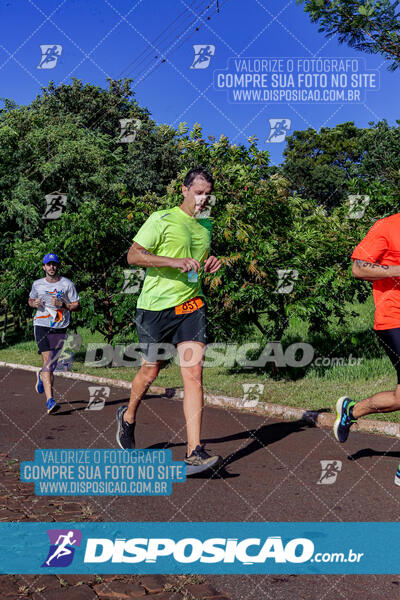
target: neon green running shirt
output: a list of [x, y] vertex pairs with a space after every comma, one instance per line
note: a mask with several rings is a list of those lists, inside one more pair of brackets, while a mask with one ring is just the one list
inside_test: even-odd
[[[209, 254], [211, 241], [210, 219], [198, 219], [188, 215], [179, 206], [174, 208], [153, 212], [136, 234], [134, 241], [155, 255], [176, 258], [193, 258], [198, 260], [202, 265]], [[183, 273], [178, 269], [170, 267], [148, 267], [141, 292], [137, 304], [137, 308], [155, 311], [159, 311], [176, 306], [196, 296], [204, 296], [201, 287], [200, 275], [197, 282], [188, 282], [188, 272]]]

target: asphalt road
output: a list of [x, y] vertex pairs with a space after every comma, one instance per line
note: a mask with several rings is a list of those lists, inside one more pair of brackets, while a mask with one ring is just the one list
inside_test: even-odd
[[[395, 470], [400, 458], [399, 442], [393, 438], [353, 432], [345, 445], [338, 445], [330, 431], [311, 427], [300, 421], [283, 422], [237, 411], [206, 406], [203, 424], [203, 439], [208, 450], [222, 455], [226, 460], [226, 469], [220, 478], [192, 478], [176, 484], [170, 497], [97, 497], [91, 499], [97, 511], [101, 508], [105, 521], [393, 521], [398, 519], [400, 504], [400, 489], [393, 484]], [[90, 384], [56, 377], [56, 400], [62, 404], [60, 412], [47, 416], [44, 398], [34, 392], [34, 373], [0, 367], [0, 408], [2, 416], [2, 434], [0, 438], [0, 451], [20, 460], [32, 460], [35, 448], [115, 448], [115, 413], [120, 404], [127, 404], [127, 391], [112, 387], [105, 407], [100, 411], [87, 410]], [[400, 598], [400, 578], [396, 576], [338, 576], [275, 575], [271, 576], [217, 576], [208, 578], [218, 589], [229, 593], [234, 600], [294, 599], [329, 600], [347, 598], [367, 600]], [[185, 430], [181, 403], [172, 399], [150, 396], [141, 405], [136, 428], [136, 445], [142, 448], [172, 448], [174, 460], [181, 460], [185, 452]], [[322, 460], [334, 462], [341, 467], [333, 484], [320, 484]]]

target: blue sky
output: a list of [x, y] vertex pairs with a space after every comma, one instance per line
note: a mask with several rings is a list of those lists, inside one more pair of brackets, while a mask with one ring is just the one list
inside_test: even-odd
[[[106, 77], [133, 77], [137, 102], [149, 109], [155, 122], [177, 125], [180, 121], [202, 123], [204, 134], [218, 137], [225, 133], [234, 144], [247, 143], [248, 136], [255, 135], [259, 138], [259, 147], [271, 153], [271, 163], [281, 162], [285, 141], [266, 142], [271, 133], [269, 119], [283, 120], [289, 133], [296, 129], [332, 127], [339, 123], [351, 120], [360, 128], [385, 117], [393, 125], [398, 117], [399, 74], [387, 71], [388, 62], [380, 56], [368, 55], [338, 44], [335, 38], [326, 39], [294, 0], [219, 0], [220, 11], [216, 13], [216, 1], [201, 0], [2, 0], [0, 7], [2, 34], [0, 42], [0, 96], [14, 99], [18, 103], [29, 103], [50, 79], [56, 82], [69, 82], [73, 76], [100, 86], [106, 86]], [[271, 87], [272, 69], [280, 68], [282, 73], [288, 73], [287, 59], [297, 65], [300, 59], [325, 59], [322, 72], [331, 78], [332, 58], [358, 59], [357, 66], [345, 72], [349, 78], [355, 72], [373, 73], [375, 91], [360, 89], [360, 101], [353, 103], [346, 100], [320, 103], [310, 100], [303, 102], [235, 102], [225, 89], [216, 89], [217, 73], [224, 73], [229, 61], [252, 57], [275, 60], [266, 67], [267, 87]], [[62, 45], [62, 51], [53, 68], [37, 68], [42, 57], [40, 45]], [[192, 68], [195, 56], [193, 44], [209, 46], [210, 59], [202, 60], [207, 68]], [[318, 78], [316, 86], [321, 88], [322, 80]], [[157, 56], [166, 58], [161, 65]]]

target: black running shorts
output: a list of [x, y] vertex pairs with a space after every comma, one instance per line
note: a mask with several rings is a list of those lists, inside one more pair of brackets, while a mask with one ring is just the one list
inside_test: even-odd
[[61, 328], [57, 329], [48, 327], [40, 326], [34, 326], [34, 334], [38, 347], [38, 353], [57, 350], [61, 349], [64, 343], [66, 336], [67, 328]]
[[397, 381], [400, 385], [400, 328], [391, 328], [393, 329], [379, 330], [374, 330], [377, 335], [379, 339], [381, 344], [396, 370], [397, 374]]
[[206, 307], [204, 303], [201, 307], [188, 314], [176, 314], [175, 307], [159, 311], [152, 311], [144, 309], [137, 309], [135, 319], [139, 341], [141, 345], [143, 357], [149, 362], [155, 362], [162, 359], [157, 349], [157, 344], [170, 344], [174, 346], [182, 342], [189, 341], [194, 341], [206, 344]]

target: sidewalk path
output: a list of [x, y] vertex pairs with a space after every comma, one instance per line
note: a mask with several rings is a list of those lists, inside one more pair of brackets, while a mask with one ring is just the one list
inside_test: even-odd
[[[400, 489], [393, 484], [395, 468], [400, 459], [399, 440], [365, 433], [352, 433], [346, 445], [338, 445], [329, 430], [313, 427], [302, 421], [279, 421], [228, 409], [205, 407], [203, 439], [209, 449], [225, 457], [226, 469], [220, 478], [193, 478], [175, 485], [170, 497], [94, 497], [61, 499], [59, 506], [79, 505], [78, 520], [119, 521], [397, 521], [400, 505]], [[119, 405], [127, 403], [127, 391], [116, 388], [110, 388], [110, 396], [103, 411], [86, 411], [89, 395], [87, 382], [56, 378], [56, 399], [62, 402], [62, 410], [51, 416], [46, 415], [43, 397], [33, 392], [34, 374], [0, 367], [0, 407], [2, 422], [0, 452], [7, 454], [7, 459], [32, 460], [35, 448], [115, 448], [115, 412]], [[334, 600], [340, 597], [367, 600], [400, 597], [400, 579], [396, 576], [275, 576], [216, 576], [205, 579], [235, 600], [283, 600], [295, 598]], [[182, 460], [185, 450], [185, 433], [181, 402], [168, 398], [149, 396], [142, 404], [137, 423], [137, 447], [148, 448], [171, 447], [175, 460]], [[33, 484], [20, 484], [31, 499], [32, 511], [27, 513], [28, 501], [27, 496], [21, 498], [21, 506], [14, 504], [15, 519], [5, 514], [4, 520], [35, 520], [35, 516]], [[327, 485], [319, 484], [322, 460], [343, 464], [334, 484]], [[39, 520], [45, 520], [46, 505], [41, 497], [35, 504], [41, 512]]]

